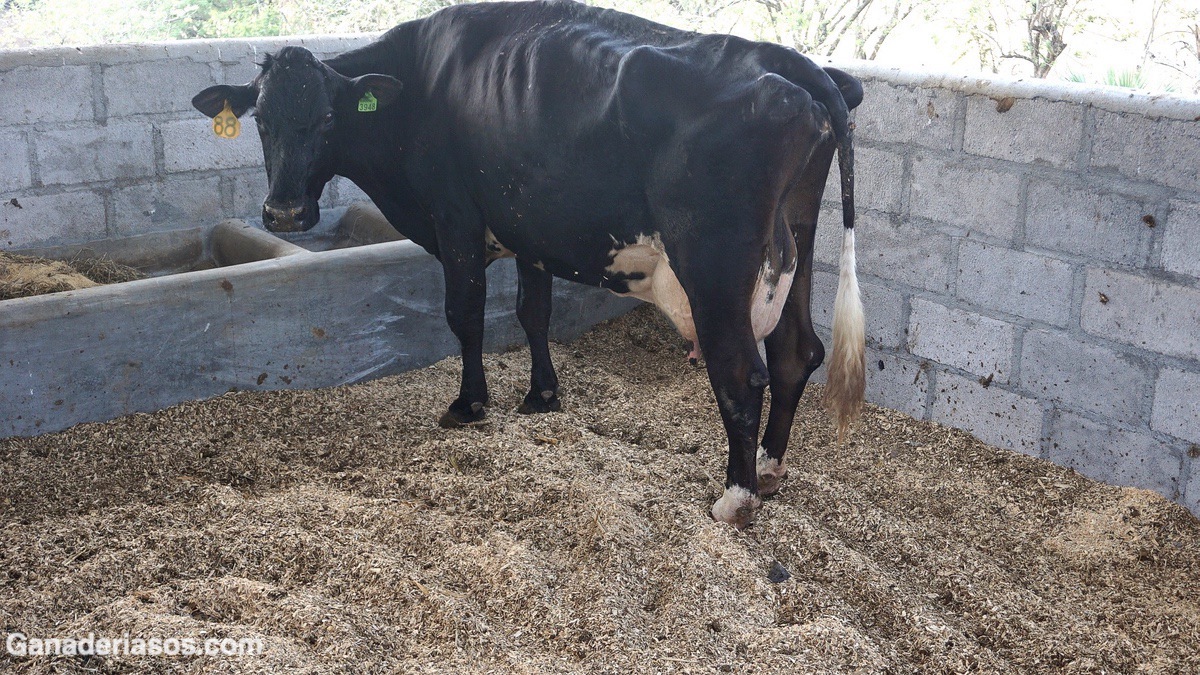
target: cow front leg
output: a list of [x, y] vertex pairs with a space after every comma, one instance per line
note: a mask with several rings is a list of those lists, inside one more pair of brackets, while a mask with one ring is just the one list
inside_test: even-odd
[[483, 245], [477, 247], [463, 246], [462, 250], [442, 248], [442, 257], [446, 291], [445, 311], [448, 324], [460, 343], [462, 360], [462, 375], [459, 395], [439, 421], [440, 426], [449, 428], [478, 423], [485, 418], [488, 395], [482, 359], [486, 294], [486, 263], [482, 253]]
[[747, 321], [743, 330], [732, 330], [718, 325], [705, 330], [698, 325], [699, 339], [704, 348], [706, 366], [729, 442], [727, 473], [724, 495], [713, 505], [711, 512], [713, 518], [742, 529], [751, 523], [761, 505], [756, 470], [756, 452], [764, 389], [768, 381], [768, 373], [760, 358]]
[[531, 368], [530, 389], [518, 409], [518, 413], [527, 414], [560, 411], [561, 405], [558, 396], [558, 382], [549, 351], [548, 336], [552, 304], [552, 275], [521, 259], [517, 259], [518, 281], [518, 293], [517, 316], [526, 334], [531, 354]]

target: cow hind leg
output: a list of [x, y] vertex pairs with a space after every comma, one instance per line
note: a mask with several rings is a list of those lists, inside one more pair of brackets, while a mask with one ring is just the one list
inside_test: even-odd
[[768, 419], [757, 457], [757, 471], [760, 493], [765, 496], [776, 493], [787, 474], [785, 455], [797, 407], [810, 376], [822, 364], [825, 354], [823, 345], [813, 330], [810, 307], [812, 272], [813, 246], [822, 195], [832, 160], [835, 144], [826, 141], [813, 154], [798, 181], [787, 197], [784, 214], [795, 240], [798, 259], [797, 270], [787, 301], [775, 330], [765, 341], [771, 384], [771, 401]]
[[439, 421], [442, 427], [457, 427], [481, 422], [485, 418], [488, 395], [482, 359], [486, 294], [486, 263], [480, 246], [443, 247], [442, 258], [446, 289], [445, 310], [448, 324], [460, 343], [462, 358], [462, 375], [459, 395]]
[[797, 275], [776, 329], [765, 341], [770, 379], [771, 402], [768, 419], [757, 455], [756, 466], [760, 495], [767, 496], [776, 493], [787, 474], [785, 455], [797, 407], [810, 376], [821, 364], [824, 358], [824, 347], [813, 330], [808, 304], [811, 279], [811, 265], [805, 264]]
[[517, 316], [526, 334], [531, 354], [531, 368], [530, 389], [518, 409], [518, 413], [527, 414], [559, 411], [561, 406], [558, 396], [558, 381], [550, 355], [548, 343], [549, 324], [552, 306], [552, 275], [518, 258], [518, 293]]

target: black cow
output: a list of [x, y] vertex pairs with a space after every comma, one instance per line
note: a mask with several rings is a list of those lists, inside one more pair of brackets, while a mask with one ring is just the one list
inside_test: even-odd
[[[622, 13], [561, 1], [458, 5], [391, 29], [374, 43], [322, 63], [304, 48], [286, 47], [267, 59], [249, 85], [209, 87], [192, 100], [210, 118], [229, 105], [237, 116], [254, 107], [270, 184], [262, 219], [272, 231], [308, 230], [318, 219], [317, 200], [333, 175], [346, 176], [367, 193], [397, 229], [440, 259], [444, 268], [446, 317], [462, 348], [461, 392], [441, 421], [449, 426], [482, 420], [489, 400], [482, 363], [486, 265], [496, 258], [515, 255], [520, 287], [517, 312], [532, 351], [531, 387], [521, 412], [558, 410], [558, 384], [547, 346], [552, 276], [588, 284], [655, 303], [686, 337], [702, 348], [730, 445], [726, 490], [711, 512], [715, 518], [744, 528], [786, 474], [783, 458], [799, 398], [809, 376], [824, 360], [824, 348], [811, 327], [809, 304], [813, 240], [820, 201], [835, 148], [839, 155], [845, 235], [826, 398], [843, 432], [860, 410], [864, 378], [863, 320], [854, 267], [852, 126], [848, 113], [863, 97], [860, 83], [840, 70], [823, 69], [792, 49], [732, 37], [680, 31]], [[763, 391], [771, 384], [770, 418], [759, 446]]]

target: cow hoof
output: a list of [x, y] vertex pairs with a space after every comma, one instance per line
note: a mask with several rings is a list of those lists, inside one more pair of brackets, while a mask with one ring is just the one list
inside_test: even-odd
[[761, 499], [739, 486], [727, 487], [723, 495], [712, 507], [711, 514], [714, 520], [729, 524], [740, 530], [745, 528], [752, 523], [758, 510], [761, 506]]
[[768, 456], [760, 447], [757, 459], [757, 471], [759, 491], [760, 496], [765, 497], [777, 493], [783, 481], [788, 475], [786, 464], [781, 460], [777, 460]]
[[541, 413], [556, 412], [561, 409], [561, 403], [557, 396], [556, 392], [548, 390], [537, 393], [532, 391], [528, 393], [516, 411], [521, 414], [536, 414]]
[[476, 402], [469, 405], [462, 405], [456, 400], [439, 420], [439, 426], [446, 428], [455, 428], [480, 424], [486, 419], [486, 409], [482, 403]]

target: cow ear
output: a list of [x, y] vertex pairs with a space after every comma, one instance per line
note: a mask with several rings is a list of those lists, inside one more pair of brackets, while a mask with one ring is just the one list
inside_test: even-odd
[[192, 103], [195, 108], [210, 118], [214, 117], [222, 111], [227, 103], [238, 118], [244, 115], [247, 110], [255, 105], [259, 92], [258, 87], [252, 84], [245, 85], [218, 85], [207, 88], [192, 98]]
[[366, 74], [350, 80], [350, 91], [351, 101], [356, 104], [368, 93], [372, 94], [380, 107], [384, 107], [394, 102], [398, 97], [403, 88], [403, 84], [397, 79], [383, 74]]

